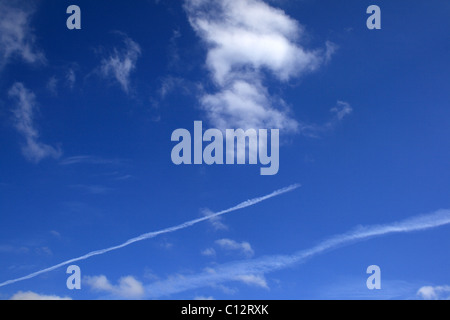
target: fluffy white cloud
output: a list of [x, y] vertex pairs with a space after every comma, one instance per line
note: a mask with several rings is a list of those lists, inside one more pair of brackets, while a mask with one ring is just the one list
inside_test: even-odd
[[69, 297], [61, 297], [53, 295], [44, 295], [36, 293], [31, 291], [25, 292], [19, 291], [10, 298], [10, 300], [73, 300]]
[[39, 141], [39, 133], [34, 124], [34, 115], [36, 107], [35, 96], [32, 92], [25, 88], [22, 83], [15, 83], [9, 91], [9, 96], [16, 101], [16, 105], [13, 110], [14, 116], [14, 124], [17, 131], [22, 135], [26, 142], [22, 149], [24, 155], [29, 161], [38, 162], [48, 157], [55, 158], [59, 158], [61, 155], [61, 150], [52, 147]]
[[218, 2], [206, 0], [187, 0], [186, 5], [191, 24], [195, 30], [209, 46], [207, 61], [208, 66], [212, 72], [215, 80], [222, 85], [228, 80], [247, 72], [244, 68], [249, 68], [254, 71], [258, 71], [264, 68], [270, 71], [278, 78], [284, 81], [303, 72], [316, 69], [323, 58], [317, 51], [309, 51], [300, 46], [298, 41], [303, 34], [303, 28], [294, 20], [285, 14], [282, 10], [274, 8], [258, 0], [245, 0], [241, 1], [227, 0]]
[[[44, 54], [35, 48], [35, 37], [29, 24], [29, 22], [33, 13], [32, 4], [25, 2], [12, 1], [4, 0], [0, 0], [0, 70], [8, 63], [11, 58], [18, 57], [29, 63], [41, 63], [45, 62]], [[20, 7], [17, 5], [19, 4], [23, 5]]]
[[120, 278], [117, 285], [111, 284], [109, 280], [103, 275], [100, 276], [86, 277], [85, 276], [84, 280], [86, 284], [96, 291], [105, 292], [109, 293], [115, 296], [132, 299], [141, 298], [144, 294], [144, 288], [141, 282], [137, 280], [132, 276], [128, 276]]
[[226, 250], [233, 250], [238, 251], [245, 255], [245, 256], [250, 257], [254, 255], [254, 251], [251, 246], [248, 242], [239, 242], [229, 239], [221, 239], [216, 241], [216, 244], [220, 246], [222, 248]]
[[129, 92], [130, 80], [130, 76], [132, 71], [136, 68], [136, 64], [138, 59], [141, 54], [141, 49], [139, 45], [127, 36], [123, 35], [124, 39], [124, 47], [121, 51], [114, 47], [114, 53], [106, 58], [102, 59], [100, 69], [100, 74], [106, 78], [111, 78], [118, 82], [124, 91], [127, 93]]
[[240, 1], [228, 0], [221, 1], [201, 0], [185, 0], [185, 7], [191, 26], [206, 45], [208, 50], [206, 64], [218, 89], [217, 93], [204, 95], [201, 104], [212, 124], [221, 129], [230, 128], [277, 128], [292, 132], [297, 131], [298, 123], [291, 118], [287, 109], [281, 101], [277, 101], [269, 95], [267, 88], [263, 85], [266, 74], [270, 74], [282, 82], [315, 70], [329, 59], [335, 47], [329, 42], [321, 50], [308, 50], [301, 43], [304, 36], [304, 30], [302, 26], [283, 11], [270, 6], [259, 0], [244, 0]]
[[[252, 129], [267, 128], [275, 128], [284, 129], [291, 132], [296, 131], [298, 126], [297, 121], [289, 117], [289, 111], [282, 101], [278, 101], [269, 95], [266, 88], [256, 81], [237, 80], [227, 86], [222, 88], [220, 92], [213, 94], [207, 94], [202, 97], [201, 102], [202, 107], [206, 112], [208, 118], [216, 127], [221, 129], [234, 128]], [[279, 107], [277, 108], [271, 107], [277, 101]]]
[[419, 289], [417, 293], [418, 296], [425, 300], [450, 300], [450, 286], [424, 286]]

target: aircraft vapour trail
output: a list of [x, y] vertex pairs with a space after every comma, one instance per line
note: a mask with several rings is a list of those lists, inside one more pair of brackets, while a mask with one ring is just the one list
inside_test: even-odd
[[261, 202], [269, 199], [292, 191], [300, 187], [300, 184], [293, 184], [293, 185], [277, 190], [267, 195], [248, 200], [228, 209], [186, 222], [179, 225], [148, 233], [139, 236], [128, 240], [122, 244], [104, 249], [91, 252], [80, 257], [68, 260], [53, 266], [33, 273], [23, 277], [7, 281], [0, 283], [0, 287], [2, 287], [21, 281], [33, 278], [39, 275], [50, 272], [63, 266], [67, 265], [90, 258], [94, 256], [100, 255], [129, 246], [134, 243], [142, 241], [156, 237], [162, 234], [170, 233], [187, 228], [207, 220], [255, 205]]
[[277, 255], [267, 256], [256, 259], [233, 262], [221, 265], [200, 273], [182, 276], [182, 280], [177, 277], [155, 282], [145, 287], [148, 298], [154, 298], [179, 293], [185, 291], [222, 283], [228, 281], [238, 281], [245, 275], [259, 276], [306, 262], [310, 258], [323, 253], [354, 242], [395, 233], [407, 233], [426, 230], [443, 226], [450, 224], [450, 209], [445, 210], [439, 210], [433, 213], [414, 217], [389, 224], [359, 227], [349, 232], [337, 235], [327, 239], [308, 249], [299, 251], [290, 255]]

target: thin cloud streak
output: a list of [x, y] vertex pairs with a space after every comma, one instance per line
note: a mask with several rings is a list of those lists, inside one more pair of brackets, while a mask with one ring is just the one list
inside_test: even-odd
[[76, 156], [68, 157], [60, 161], [59, 164], [65, 166], [83, 164], [105, 164], [118, 165], [122, 164], [123, 160], [119, 159], [106, 159], [94, 156], [84, 155], [79, 155], [81, 156]]
[[209, 269], [201, 273], [195, 275], [179, 276], [163, 281], [159, 281], [147, 286], [146, 287], [147, 297], [154, 298], [165, 296], [193, 289], [214, 285], [228, 281], [241, 281], [242, 277], [252, 275], [258, 277], [262, 277], [265, 273], [272, 272], [290, 267], [305, 262], [310, 258], [330, 250], [359, 241], [365, 240], [371, 238], [396, 233], [408, 233], [416, 231], [421, 231], [450, 224], [450, 209], [445, 210], [440, 210], [430, 214], [415, 217], [398, 222], [389, 224], [360, 227], [352, 231], [332, 237], [321, 242], [315, 246], [309, 249], [300, 251], [291, 255], [280, 255], [268, 256], [257, 259], [241, 261], [225, 264], [214, 269]]
[[42, 274], [50, 272], [64, 266], [96, 256], [105, 254], [128, 246], [134, 243], [157, 237], [157, 236], [188, 228], [204, 221], [242, 209], [252, 206], [269, 199], [292, 191], [300, 187], [299, 183], [277, 190], [267, 195], [248, 200], [228, 209], [206, 216], [183, 223], [179, 225], [141, 235], [135, 238], [133, 238], [119, 245], [104, 249], [91, 252], [83, 256], [65, 261], [61, 263], [17, 279], [10, 280], [0, 283], [0, 288], [20, 281], [22, 281], [30, 279]]
[[36, 128], [34, 117], [37, 108], [36, 105], [36, 101], [34, 93], [30, 91], [21, 83], [18, 82], [13, 85], [9, 91], [9, 97], [15, 100], [16, 105], [13, 110], [14, 118], [14, 125], [16, 129], [23, 137], [26, 142], [22, 148], [23, 155], [30, 161], [37, 163], [44, 159], [49, 157], [57, 159], [63, 154], [61, 150], [41, 142], [39, 138], [39, 132]]

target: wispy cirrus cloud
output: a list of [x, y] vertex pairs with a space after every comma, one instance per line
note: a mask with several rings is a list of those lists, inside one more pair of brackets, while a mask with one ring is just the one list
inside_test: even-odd
[[46, 86], [48, 91], [54, 96], [57, 97], [61, 88], [67, 88], [73, 91], [76, 81], [76, 73], [74, 69], [77, 65], [72, 63], [73, 67], [67, 67], [64, 73], [59, 72], [59, 73], [52, 76], [49, 79]]
[[250, 257], [254, 255], [254, 251], [251, 246], [250, 243], [243, 241], [245, 242], [238, 242], [234, 240], [230, 239], [220, 239], [214, 242], [223, 249], [229, 251], [236, 251], [248, 257]]
[[77, 77], [76, 76], [75, 70], [72, 68], [70, 68], [67, 72], [65, 76], [65, 79], [67, 84], [70, 89], [73, 89], [75, 85]]
[[211, 216], [212, 216], [209, 220], [210, 223], [213, 228], [218, 231], [219, 230], [228, 230], [228, 226], [224, 223], [222, 217], [214, 217], [214, 212], [206, 208], [202, 210], [202, 215], [206, 217]]
[[34, 6], [28, 2], [18, 1], [0, 0], [0, 70], [12, 59], [17, 57], [30, 64], [41, 63], [45, 63], [45, 57], [43, 53], [36, 48], [35, 41], [35, 36], [30, 24], [31, 18], [34, 13]]
[[130, 90], [130, 78], [131, 74], [136, 68], [137, 61], [141, 54], [141, 48], [136, 42], [124, 34], [120, 33], [122, 35], [124, 47], [120, 49], [114, 48], [113, 53], [107, 57], [102, 59], [99, 71], [100, 75], [107, 79], [112, 79], [120, 85], [124, 92], [128, 94]]
[[0, 253], [5, 253], [20, 254], [24, 254], [29, 252], [30, 251], [28, 247], [23, 246], [19, 247], [11, 245], [0, 244]]
[[76, 185], [70, 185], [71, 188], [81, 190], [87, 193], [95, 195], [101, 195], [106, 194], [114, 190], [115, 189], [107, 187], [100, 185], [88, 185], [78, 184]]
[[265, 278], [263, 275], [247, 274], [242, 274], [244, 275], [239, 275], [234, 278], [233, 280], [242, 282], [248, 285], [253, 286], [260, 287], [265, 289], [269, 289], [269, 287]]
[[205, 256], [215, 256], [216, 254], [216, 252], [214, 248], [208, 248], [206, 249], [201, 251], [201, 254]]
[[62, 151], [58, 148], [53, 147], [44, 143], [39, 140], [39, 133], [34, 122], [34, 115], [37, 108], [34, 93], [30, 91], [21, 83], [15, 83], [9, 91], [9, 97], [14, 100], [15, 100], [16, 104], [12, 111], [14, 115], [14, 125], [17, 131], [22, 135], [25, 140], [25, 144], [22, 148], [23, 155], [29, 160], [36, 163], [46, 158], [58, 158], [62, 155]]
[[[236, 241], [231, 239], [224, 238], [224, 239], [215, 240], [215, 244], [221, 249], [227, 252], [236, 252], [241, 255], [243, 255], [250, 258], [254, 255], [254, 251], [250, 243], [245, 241], [241, 242]], [[217, 251], [213, 248], [207, 248], [201, 252], [202, 255], [207, 256], [215, 256]]]
[[417, 284], [402, 280], [392, 280], [384, 276], [382, 280], [382, 290], [368, 290], [364, 282], [362, 282], [360, 276], [340, 276], [338, 280], [329, 282], [319, 287], [316, 292], [317, 296], [317, 299], [324, 300], [394, 300], [406, 300], [417, 299], [416, 293], [418, 285]]
[[49, 90], [52, 95], [57, 96], [58, 92], [57, 93], [58, 79], [54, 76], [52, 76], [48, 81], [46, 86], [48, 90]]
[[8, 244], [0, 244], [0, 253], [3, 254], [13, 254], [18, 255], [29, 254], [33, 254], [43, 256], [50, 256], [53, 254], [51, 249], [49, 247], [45, 246], [34, 245], [20, 246], [16, 246]]
[[73, 156], [62, 159], [59, 163], [61, 165], [67, 166], [72, 165], [85, 164], [100, 165], [104, 164], [111, 165], [119, 165], [123, 163], [123, 160], [119, 159], [108, 159], [100, 157], [89, 155], [81, 155], [77, 156]]
[[337, 101], [336, 106], [330, 109], [330, 113], [332, 114], [332, 118], [326, 122], [322, 124], [300, 123], [299, 127], [302, 134], [308, 137], [313, 138], [318, 138], [327, 133], [333, 130], [348, 116], [352, 114], [353, 110], [352, 106], [347, 102], [343, 101]]
[[221, 216], [233, 212], [249, 207], [270, 199], [292, 191], [297, 189], [301, 186], [298, 183], [284, 188], [276, 190], [272, 193], [245, 201], [233, 207], [217, 212], [212, 215], [188, 221], [178, 225], [140, 235], [140, 236], [130, 239], [123, 243], [115, 246], [90, 252], [82, 256], [65, 261], [53, 266], [43, 269], [20, 278], [10, 280], [0, 283], [0, 287], [33, 278], [42, 274], [50, 272], [64, 266], [96, 256], [102, 255], [112, 251], [118, 250], [126, 247], [138, 242], [154, 238], [161, 235], [171, 233], [188, 228], [217, 216]]
[[[433, 213], [419, 216], [389, 224], [360, 227], [352, 231], [334, 236], [327, 239], [308, 249], [300, 251], [291, 255], [279, 255], [267, 256], [256, 259], [246, 260], [228, 263], [210, 268], [197, 274], [181, 275], [158, 281], [146, 286], [146, 296], [154, 298], [166, 296], [198, 288], [218, 285], [225, 282], [246, 280], [257, 279], [264, 279], [265, 274], [279, 270], [298, 264], [303, 263], [317, 255], [333, 249], [359, 241], [395, 233], [407, 233], [426, 230], [443, 226], [450, 224], [450, 210], [439, 210]], [[422, 290], [420, 294], [429, 297], [433, 297], [436, 293], [435, 289], [426, 288]]]
[[200, 104], [212, 124], [219, 128], [276, 128], [291, 132], [298, 131], [298, 122], [290, 116], [290, 112], [283, 100], [273, 97], [264, 83], [267, 75], [272, 75], [278, 82], [285, 82], [295, 77], [299, 77], [315, 70], [328, 61], [336, 47], [328, 41], [322, 49], [308, 49], [304, 44], [305, 31], [303, 27], [283, 11], [258, 0], [249, 0], [237, 1], [185, 0], [184, 4], [191, 26], [207, 46], [207, 56], [206, 65], [217, 89], [215, 93], [204, 93], [200, 99]]

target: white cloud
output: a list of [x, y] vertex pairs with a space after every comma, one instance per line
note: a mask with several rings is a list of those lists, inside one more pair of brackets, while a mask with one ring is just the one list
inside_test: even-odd
[[47, 273], [67, 265], [72, 264], [78, 261], [82, 261], [93, 257], [105, 254], [109, 252], [121, 249], [131, 245], [135, 243], [154, 238], [163, 234], [171, 233], [188, 228], [217, 216], [222, 216], [257, 204], [267, 200], [295, 190], [301, 186], [298, 183], [284, 188], [276, 190], [273, 192], [264, 196], [257, 197], [243, 202], [233, 207], [217, 212], [210, 216], [194, 219], [175, 226], [143, 234], [137, 237], [128, 240], [124, 243], [100, 250], [96, 250], [79, 257], [67, 260], [58, 264], [38, 271], [25, 276], [0, 283], [0, 287], [6, 286], [18, 282], [33, 278], [41, 274]]
[[180, 61], [180, 55], [178, 45], [177, 43], [179, 38], [181, 38], [182, 34], [181, 34], [180, 30], [176, 29], [177, 30], [173, 30], [172, 37], [170, 38], [168, 51], [169, 67], [174, 67], [178, 65]]
[[269, 95], [266, 88], [257, 81], [237, 80], [227, 86], [222, 88], [220, 92], [213, 94], [205, 94], [201, 99], [201, 105], [209, 120], [216, 127], [223, 130], [229, 128], [255, 129], [266, 128], [273, 128], [284, 129], [290, 132], [297, 131], [298, 125], [297, 121], [289, 117], [289, 110], [281, 100], [277, 101], [278, 108], [272, 107], [276, 99]]
[[65, 158], [60, 161], [61, 166], [62, 165], [69, 165], [88, 164], [99, 165], [103, 164], [108, 165], [120, 165], [124, 161], [120, 159], [107, 159], [95, 156], [85, 155], [81, 155], [79, 156], [74, 156]]
[[41, 255], [49, 256], [53, 255], [53, 253], [51, 249], [47, 247], [36, 247], [38, 248], [34, 248], [36, 249], [34, 250], [36, 254]]
[[100, 74], [106, 78], [111, 78], [118, 82], [124, 91], [128, 94], [130, 87], [130, 78], [131, 72], [135, 70], [137, 61], [141, 53], [141, 49], [139, 45], [130, 38], [124, 35], [123, 34], [125, 47], [120, 50], [114, 47], [114, 53], [101, 61]]
[[51, 234], [55, 237], [57, 238], [61, 238], [61, 236], [60, 232], [59, 232], [55, 230], [51, 230], [50, 233]]
[[344, 118], [345, 117], [353, 112], [353, 110], [349, 103], [342, 101], [338, 101], [337, 104], [338, 105], [330, 110], [330, 111], [336, 114], [336, 118], [338, 121], [342, 121]]
[[220, 246], [222, 248], [226, 250], [238, 251], [248, 257], [254, 256], [254, 252], [251, 246], [248, 242], [239, 242], [229, 239], [221, 239], [216, 241], [216, 244]]
[[218, 216], [213, 216], [214, 214], [215, 213], [208, 209], [203, 209], [202, 212], [204, 217], [212, 217], [208, 220], [212, 226], [215, 230], [228, 230], [228, 226], [223, 223], [223, 221], [222, 217]]
[[[171, 278], [164, 280], [154, 282], [146, 287], [146, 294], [150, 297], [159, 297], [199, 288], [218, 285], [228, 281], [246, 281], [249, 283], [264, 285], [262, 278], [266, 273], [273, 272], [305, 262], [314, 257], [325, 252], [356, 242], [390, 234], [415, 232], [428, 230], [434, 228], [445, 226], [450, 224], [450, 210], [438, 210], [438, 211], [425, 215], [418, 216], [397, 222], [381, 225], [374, 225], [365, 227], [361, 226], [352, 231], [334, 236], [327, 239], [308, 249], [299, 251], [290, 255], [278, 255], [266, 256], [255, 259], [250, 259], [228, 263], [221, 265], [216, 265], [213, 272], [208, 270], [195, 274], [191, 274], [184, 276], [179, 275], [177, 279]], [[448, 286], [421, 289], [419, 294], [428, 298], [435, 298], [437, 294], [448, 293]], [[242, 278], [243, 275], [253, 275]], [[183, 281], [179, 281], [182, 277]]]
[[30, 250], [29, 248], [22, 246], [23, 247], [18, 247], [10, 245], [1, 245], [0, 243], [0, 253], [7, 253], [20, 254], [24, 254], [29, 252]]
[[52, 147], [39, 141], [39, 135], [38, 131], [35, 127], [34, 120], [34, 115], [36, 107], [35, 96], [32, 92], [25, 88], [22, 83], [15, 83], [9, 91], [9, 95], [11, 98], [16, 100], [16, 106], [13, 110], [15, 123], [14, 124], [16, 129], [24, 138], [26, 142], [22, 149], [24, 156], [29, 160], [37, 163], [47, 157], [58, 158], [61, 156], [61, 150]]
[[208, 248], [204, 250], [201, 253], [202, 255], [207, 256], [214, 256], [216, 255], [216, 251], [212, 248]]
[[15, 255], [24, 254], [28, 254], [33, 253], [37, 255], [48, 256], [54, 255], [53, 254], [52, 250], [48, 247], [44, 246], [38, 247], [14, 246], [10, 245], [4, 245], [0, 244], [0, 253], [17, 254]]
[[349, 103], [342, 101], [337, 101], [336, 106], [330, 109], [330, 111], [333, 115], [332, 118], [323, 124], [313, 124], [301, 123], [299, 127], [302, 134], [308, 137], [313, 138], [318, 138], [324, 134], [333, 130], [343, 121], [343, 119], [352, 113], [353, 109]]
[[288, 132], [295, 132], [298, 126], [297, 122], [291, 118], [287, 109], [283, 104], [273, 98], [263, 84], [267, 73], [279, 81], [283, 82], [315, 70], [329, 59], [336, 47], [329, 42], [320, 50], [308, 50], [302, 44], [304, 30], [302, 26], [283, 11], [270, 6], [259, 0], [244, 0], [240, 1], [228, 0], [221, 1], [201, 0], [185, 0], [185, 7], [191, 26], [206, 45], [208, 50], [206, 64], [218, 89], [215, 94], [205, 94], [201, 100], [201, 105], [211, 123], [220, 129], [233, 128], [274, 128], [283, 129]]
[[52, 95], [56, 96], [57, 94], [58, 79], [54, 76], [53, 76], [48, 80], [47, 84], [47, 88], [52, 94]]
[[82, 190], [90, 194], [97, 195], [101, 195], [106, 194], [114, 190], [114, 189], [107, 187], [99, 185], [85, 185], [80, 184], [76, 185], [72, 185], [69, 187], [76, 189]]
[[163, 78], [162, 77], [160, 86], [158, 90], [158, 93], [161, 99], [165, 99], [169, 94], [175, 91], [178, 93], [188, 94], [194, 90], [196, 90], [195, 85], [187, 80], [179, 77], [167, 76]]
[[298, 41], [304, 32], [302, 27], [294, 20], [285, 14], [282, 10], [274, 8], [258, 0], [245, 0], [237, 2], [232, 0], [226, 0], [218, 2], [203, 0], [189, 0], [185, 2], [191, 24], [195, 30], [209, 46], [207, 61], [208, 66], [212, 72], [216, 82], [222, 84], [235, 77], [237, 73], [244, 72], [242, 68], [249, 67], [254, 71], [258, 71], [264, 68], [269, 70], [278, 78], [283, 81], [288, 80], [292, 77], [308, 70], [314, 70], [319, 65], [322, 58], [317, 52], [307, 50], [300, 46]]
[[86, 283], [88, 285], [93, 289], [97, 291], [112, 291], [114, 287], [104, 275], [99, 276], [85, 277], [84, 280]]
[[203, 296], [198, 296], [193, 299], [195, 300], [201, 301], [205, 301], [209, 300], [210, 301], [215, 300], [214, 297], [210, 296], [209, 297]]
[[73, 300], [69, 297], [61, 297], [54, 295], [44, 295], [36, 293], [31, 291], [25, 292], [20, 291], [18, 292], [12, 296], [10, 300]]
[[269, 288], [266, 280], [264, 276], [260, 275], [255, 275], [249, 274], [247, 275], [242, 275], [236, 276], [235, 280], [237, 280], [249, 285], [255, 286], [267, 289]]
[[450, 286], [423, 286], [418, 290], [417, 295], [423, 299], [426, 300], [450, 300]]
[[66, 81], [70, 89], [74, 89], [73, 88], [76, 82], [76, 74], [74, 70], [73, 69], [69, 69], [66, 74]]
[[106, 292], [115, 296], [132, 299], [141, 298], [144, 294], [144, 288], [141, 282], [137, 280], [132, 276], [128, 276], [120, 278], [117, 285], [111, 284], [109, 280], [103, 275], [99, 276], [85, 277], [84, 282], [94, 290], [102, 292]]
[[8, 63], [11, 58], [19, 57], [28, 63], [41, 63], [45, 62], [44, 54], [35, 48], [35, 37], [30, 26], [31, 17], [34, 11], [29, 3], [19, 2], [24, 4], [23, 9], [16, 6], [19, 3], [16, 1], [0, 0], [0, 70]]

